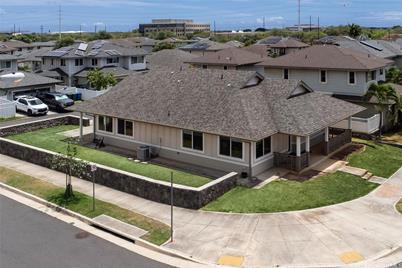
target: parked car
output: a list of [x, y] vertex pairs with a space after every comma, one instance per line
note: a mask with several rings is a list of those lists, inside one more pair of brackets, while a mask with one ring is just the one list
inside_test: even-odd
[[45, 92], [43, 93], [38, 93], [37, 96], [40, 99], [49, 106], [50, 109], [53, 109], [59, 112], [65, 112], [67, 107], [72, 106], [75, 102], [66, 95], [61, 93]]
[[31, 96], [18, 96], [15, 102], [16, 108], [17, 111], [21, 111], [25, 112], [29, 115], [45, 115], [48, 113], [49, 109], [47, 105], [45, 104], [39, 99], [35, 97]]

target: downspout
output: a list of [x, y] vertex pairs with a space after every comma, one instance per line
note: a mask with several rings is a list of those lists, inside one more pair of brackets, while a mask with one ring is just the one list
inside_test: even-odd
[[252, 143], [250, 140], [249, 145], [249, 173], [248, 171], [249, 175], [249, 180], [253, 179], [252, 178]]

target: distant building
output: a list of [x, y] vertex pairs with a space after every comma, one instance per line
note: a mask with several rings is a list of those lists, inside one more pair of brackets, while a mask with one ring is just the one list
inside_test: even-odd
[[300, 26], [299, 25], [295, 25], [293, 26], [287, 27], [287, 30], [294, 31], [299, 31], [299, 26], [300, 28], [300, 31], [306, 32], [319, 30], [320, 26], [312, 24], [300, 24]]
[[287, 38], [279, 36], [270, 36], [266, 38], [258, 41], [257, 44], [253, 45], [254, 47], [259, 46], [265, 46], [266, 50], [268, 56], [276, 57], [277, 56], [281, 56], [309, 47], [309, 45], [292, 38]]
[[200, 23], [196, 23], [192, 20], [182, 19], [153, 19], [152, 23], [144, 24], [139, 24], [139, 32], [144, 35], [147, 35], [152, 33], [165, 32], [171, 32], [178, 36], [184, 36], [187, 34], [192, 34], [198, 32], [210, 32], [210, 24]]

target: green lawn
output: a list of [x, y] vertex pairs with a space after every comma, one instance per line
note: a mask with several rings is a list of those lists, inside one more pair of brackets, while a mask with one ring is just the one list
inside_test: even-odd
[[21, 118], [22, 117], [0, 117], [0, 123], [4, 122], [17, 120]]
[[365, 169], [377, 176], [388, 178], [399, 169], [402, 165], [402, 149], [398, 148], [388, 145], [381, 144], [370, 141], [358, 139], [354, 139], [354, 142], [365, 144], [365, 150], [362, 152], [356, 152], [350, 155], [347, 160], [350, 166], [352, 166]]
[[268, 184], [264, 187], [260, 189], [253, 189], [242, 187], [237, 187], [222, 196], [215, 201], [208, 204], [202, 210], [211, 211], [231, 212], [244, 213], [264, 213], [290, 211], [306, 209], [324, 206], [343, 202], [354, 199], [367, 194], [379, 185], [364, 180], [358, 177], [342, 172], [338, 172], [304, 182], [288, 181], [275, 181]]
[[56, 186], [52, 184], [6, 168], [0, 167], [0, 181], [21, 190], [42, 198], [48, 201], [59, 205], [90, 218], [96, 217], [102, 214], [105, 214], [148, 231], [142, 238], [154, 244], [161, 245], [170, 238], [170, 227], [160, 222], [109, 203], [98, 200], [96, 200], [96, 207], [95, 211], [92, 211], [92, 197], [83, 194], [78, 192], [74, 192], [74, 197], [68, 200], [64, 199], [64, 189]]
[[[201, 186], [211, 181], [209, 178], [204, 177], [163, 167], [157, 165], [136, 163], [121, 156], [81, 146], [77, 146], [78, 155], [77, 156], [82, 159], [118, 169], [129, 172], [141, 175], [158, 180], [165, 181], [170, 181], [171, 172], [173, 171], [174, 175], [174, 183], [190, 186], [197, 187]], [[65, 141], [66, 137], [59, 133], [62, 132], [75, 129], [78, 126], [68, 125], [64, 125], [56, 127], [50, 128], [9, 136], [6, 138], [16, 141], [37, 147], [60, 153], [65, 153], [67, 144]]]

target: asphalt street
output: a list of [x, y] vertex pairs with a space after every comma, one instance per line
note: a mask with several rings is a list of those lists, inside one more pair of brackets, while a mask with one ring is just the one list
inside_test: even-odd
[[117, 246], [109, 242], [81, 230], [71, 225], [56, 219], [17, 202], [6, 197], [0, 195], [0, 268], [51, 268], [55, 267], [60, 268], [106, 268], [119, 267], [150, 268], [169, 267], [169, 266], [156, 262]]

